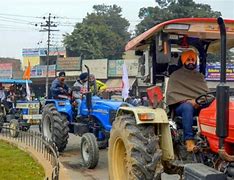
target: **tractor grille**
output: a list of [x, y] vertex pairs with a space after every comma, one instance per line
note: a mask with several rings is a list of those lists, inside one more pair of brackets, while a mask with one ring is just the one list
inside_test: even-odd
[[109, 121], [111, 125], [112, 125], [112, 124], [115, 119], [115, 118], [117, 111], [115, 110], [110, 110], [109, 113]]

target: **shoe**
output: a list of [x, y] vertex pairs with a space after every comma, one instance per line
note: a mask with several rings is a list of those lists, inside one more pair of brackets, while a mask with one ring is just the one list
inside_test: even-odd
[[192, 152], [197, 150], [197, 146], [195, 145], [195, 141], [193, 140], [186, 140], [186, 147], [188, 152]]

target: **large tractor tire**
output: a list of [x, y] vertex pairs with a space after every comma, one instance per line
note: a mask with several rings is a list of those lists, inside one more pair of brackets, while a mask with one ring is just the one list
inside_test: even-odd
[[97, 141], [95, 135], [91, 133], [84, 133], [81, 139], [81, 154], [84, 165], [86, 167], [90, 169], [94, 169], [97, 165], [99, 160], [99, 151]]
[[57, 147], [59, 152], [61, 152], [65, 149], [68, 142], [69, 134], [68, 135], [69, 131], [68, 123], [66, 115], [62, 114], [59, 113], [55, 107], [54, 104], [47, 104], [43, 109], [41, 124], [41, 128], [43, 136], [52, 141], [55, 143]]
[[151, 124], [137, 125], [134, 117], [129, 115], [125, 115], [119, 117], [114, 121], [110, 136], [109, 143], [108, 157], [109, 175], [110, 180], [146, 180], [159, 179], [162, 171], [161, 158], [162, 152], [159, 147], [159, 138], [155, 134], [155, 127]]

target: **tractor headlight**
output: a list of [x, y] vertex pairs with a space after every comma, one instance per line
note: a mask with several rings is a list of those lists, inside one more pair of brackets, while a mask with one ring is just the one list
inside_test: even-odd
[[138, 116], [139, 120], [144, 121], [153, 121], [154, 119], [154, 114], [152, 113], [138, 113]]

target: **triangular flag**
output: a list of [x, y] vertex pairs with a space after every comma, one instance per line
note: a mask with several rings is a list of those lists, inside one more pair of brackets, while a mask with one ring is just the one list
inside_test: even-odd
[[31, 71], [30, 62], [28, 62], [28, 66], [24, 73], [23, 78], [23, 79], [28, 80], [30, 80], [30, 75]]

